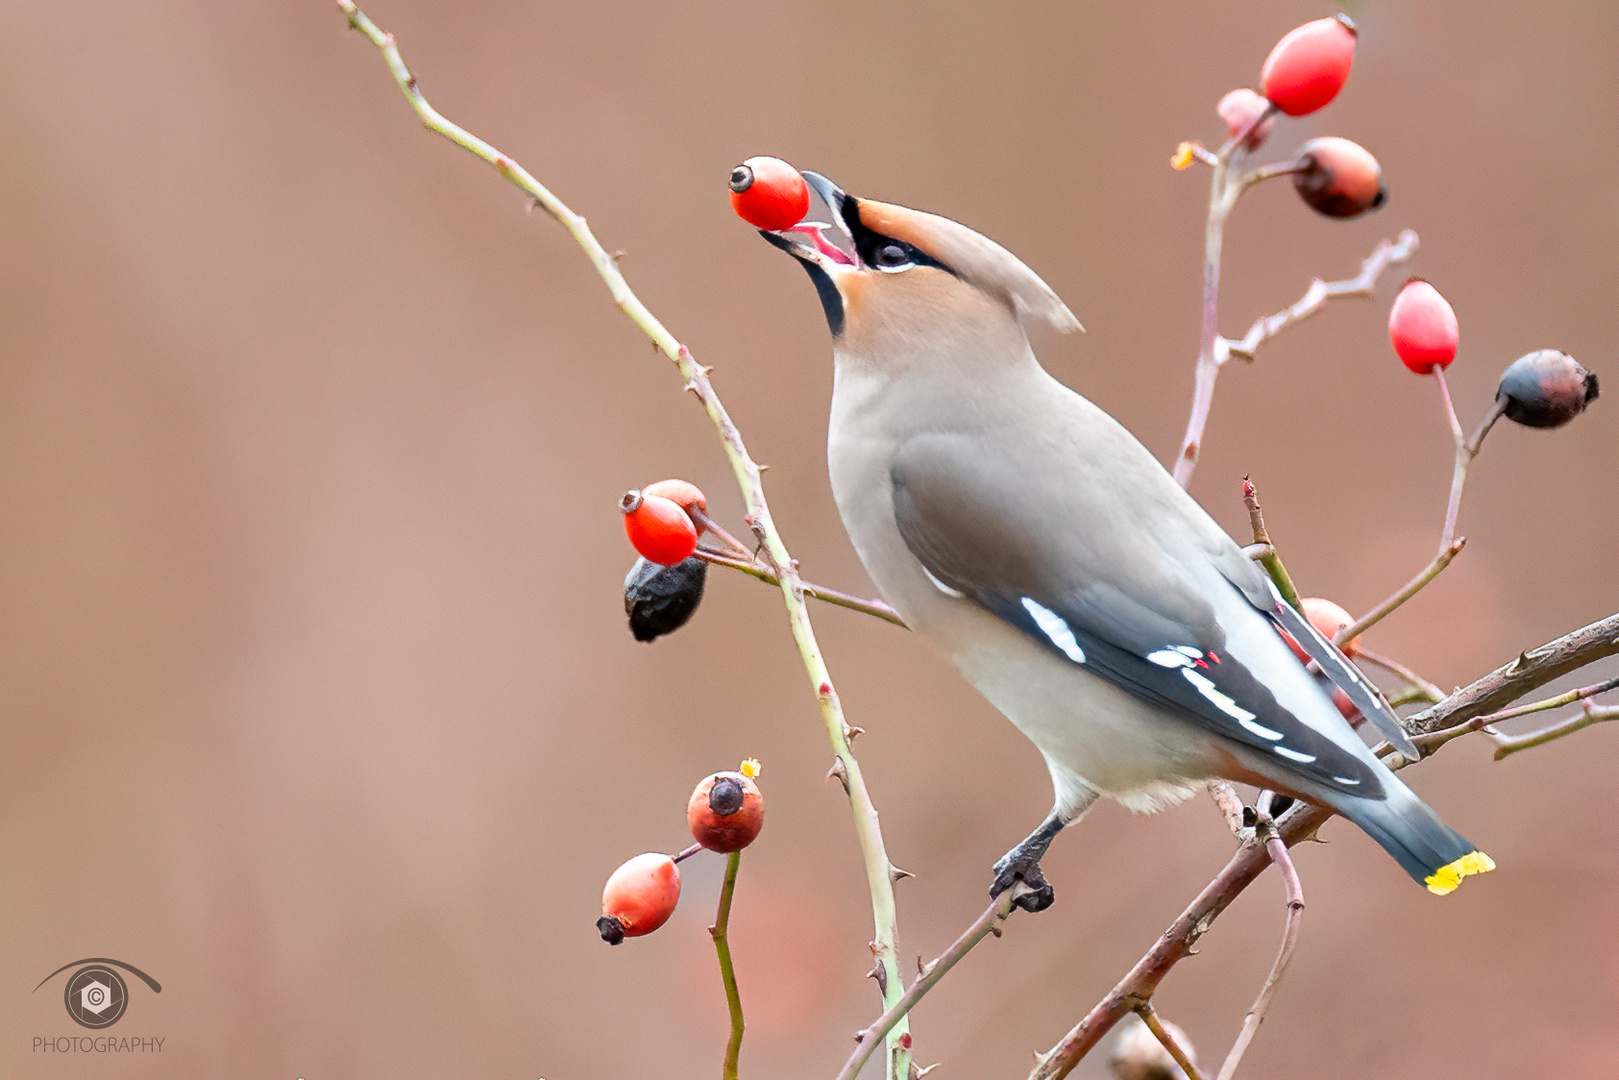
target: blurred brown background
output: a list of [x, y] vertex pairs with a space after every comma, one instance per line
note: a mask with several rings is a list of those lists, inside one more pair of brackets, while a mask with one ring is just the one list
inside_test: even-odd
[[[866, 973], [869, 911], [848, 812], [777, 598], [756, 582], [717, 572], [695, 624], [649, 648], [626, 633], [618, 585], [631, 560], [613, 505], [622, 489], [675, 473], [700, 483], [733, 526], [740, 504], [708, 424], [564, 234], [479, 161], [420, 129], [375, 52], [328, 3], [10, 2], [0, 9], [0, 498], [0, 725], [0, 1072], [8, 1076], [664, 1078], [717, 1074], [726, 1021], [708, 936], [722, 860], [688, 863], [684, 904], [659, 934], [610, 950], [592, 931], [602, 879], [629, 854], [684, 844], [684, 801], [701, 775], [760, 756], [770, 824], [744, 861], [732, 931], [749, 1022], [743, 1072], [755, 1080], [832, 1075], [878, 1002]], [[1277, 36], [1332, 9], [1316, 3], [635, 5], [375, 0], [433, 103], [525, 164], [589, 219], [646, 301], [698, 353], [762, 462], [781, 527], [812, 581], [868, 589], [833, 511], [821, 456], [831, 367], [823, 318], [804, 274], [730, 214], [723, 182], [740, 158], [774, 152], [864, 193], [958, 216], [1024, 256], [1069, 302], [1090, 333], [1042, 345], [1045, 363], [1168, 456], [1189, 402], [1206, 174], [1167, 168], [1179, 139], [1217, 140], [1219, 94], [1250, 81]], [[1318, 117], [1280, 124], [1270, 153], [1328, 132], [1360, 140], [1382, 159], [1392, 198], [1383, 212], [1347, 225], [1314, 217], [1279, 183], [1247, 198], [1229, 233], [1224, 332], [1294, 300], [1312, 275], [1347, 276], [1379, 238], [1413, 226], [1424, 242], [1412, 270], [1437, 282], [1461, 315], [1464, 347], [1450, 383], [1469, 426], [1515, 356], [1555, 345], [1616, 380], [1610, 334], [1619, 269], [1619, 41], [1610, 0], [1552, 5], [1358, 4], [1362, 44], [1346, 95]], [[1415, 786], [1502, 865], [1445, 902], [1428, 897], [1354, 829], [1338, 822], [1298, 857], [1309, 903], [1300, 953], [1247, 1062], [1248, 1077], [1619, 1076], [1619, 820], [1612, 726], [1495, 764], [1484, 741], [1459, 745], [1411, 775]], [[1434, 390], [1398, 366], [1383, 329], [1399, 270], [1372, 301], [1341, 304], [1226, 373], [1195, 492], [1240, 537], [1239, 476], [1255, 475], [1274, 531], [1304, 589], [1364, 611], [1429, 559], [1439, 531], [1452, 454]], [[921, 643], [874, 619], [815, 611], [896, 863], [919, 874], [901, 887], [903, 949], [932, 956], [982, 908], [988, 868], [1050, 805], [1039, 756]], [[1149, 820], [1104, 807], [1057, 844], [1047, 863], [1059, 904], [972, 955], [915, 1016], [918, 1056], [950, 1077], [1016, 1077], [1119, 977], [1230, 853], [1223, 823], [1201, 802]], [[1619, 607], [1613, 536], [1619, 401], [1604, 400], [1566, 432], [1498, 428], [1476, 466], [1461, 518], [1471, 545], [1445, 578], [1371, 639], [1448, 687]], [[1283, 913], [1278, 883], [1267, 877], [1223, 919], [1157, 1001], [1218, 1062], [1272, 959]], [[89, 955], [124, 959], [155, 976], [108, 1035], [165, 1037], [161, 1055], [40, 1055], [33, 1037], [78, 1034], [47, 971]]]

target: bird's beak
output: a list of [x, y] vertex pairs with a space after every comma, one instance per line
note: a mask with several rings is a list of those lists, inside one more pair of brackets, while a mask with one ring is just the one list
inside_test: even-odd
[[811, 203], [804, 220], [787, 229], [776, 231], [761, 230], [761, 235], [767, 241], [811, 266], [817, 267], [830, 274], [838, 267], [860, 269], [860, 262], [844, 218], [847, 195], [834, 183], [816, 172], [804, 171], [802, 175], [811, 192]]

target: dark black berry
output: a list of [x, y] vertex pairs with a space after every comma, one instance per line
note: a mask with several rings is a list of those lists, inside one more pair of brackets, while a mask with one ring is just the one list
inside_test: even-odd
[[1598, 378], [1566, 354], [1548, 348], [1522, 356], [1505, 370], [1500, 380], [1497, 397], [1507, 418], [1522, 425], [1535, 428], [1555, 428], [1568, 423], [1598, 397]]
[[632, 634], [637, 641], [650, 642], [683, 626], [689, 619], [701, 601], [706, 580], [707, 563], [694, 556], [667, 567], [640, 557], [629, 572], [624, 583], [624, 602]]

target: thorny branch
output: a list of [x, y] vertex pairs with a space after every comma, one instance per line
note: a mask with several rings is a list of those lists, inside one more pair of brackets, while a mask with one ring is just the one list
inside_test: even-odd
[[856, 1033], [857, 1047], [839, 1073], [836, 1080], [853, 1080], [870, 1056], [879, 1040], [927, 994], [950, 969], [988, 935], [1000, 936], [1002, 926], [1021, 897], [1031, 891], [1025, 883], [1019, 881], [993, 901], [990, 905], [945, 952], [933, 961], [921, 967], [918, 977], [900, 999], [869, 1026]]
[[[874, 806], [848, 742], [849, 729], [811, 626], [796, 566], [776, 530], [763, 489], [760, 470], [709, 381], [708, 372], [639, 299], [585, 221], [528, 172], [499, 150], [443, 117], [426, 100], [399, 53], [393, 36], [381, 30], [350, 0], [336, 0], [352, 27], [362, 33], [380, 50], [395, 81], [425, 126], [493, 165], [505, 177], [572, 234], [591, 261], [619, 307], [677, 367], [687, 386], [698, 397], [716, 428], [748, 508], [749, 524], [779, 573], [779, 584], [795, 640], [817, 698], [842, 781], [850, 800], [870, 892], [875, 928], [873, 948], [877, 958], [885, 1007], [892, 1007], [904, 991], [898, 962], [897, 919], [892, 873]], [[910, 1072], [910, 1052], [901, 1042], [907, 1025], [902, 1017], [889, 1036], [889, 1077], [904, 1077]]]
[[[1174, 965], [1191, 953], [1195, 944], [1225, 909], [1270, 864], [1271, 856], [1266, 847], [1251, 838], [1116, 986], [1048, 1052], [1040, 1057], [1028, 1080], [1060, 1080], [1124, 1016], [1152, 994]], [[1529, 651], [1409, 719], [1406, 725], [1415, 733], [1442, 730], [1501, 709], [1543, 685], [1608, 656], [1619, 654], [1619, 614], [1615, 614]], [[1279, 838], [1288, 848], [1311, 836], [1332, 816], [1331, 811], [1299, 802], [1275, 822]], [[1410, 763], [1394, 752], [1384, 762], [1396, 770]]]

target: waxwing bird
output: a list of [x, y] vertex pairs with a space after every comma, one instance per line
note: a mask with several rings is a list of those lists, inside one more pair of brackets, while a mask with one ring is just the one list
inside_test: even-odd
[[971, 683], [1031, 739], [1046, 759], [1056, 795], [1050, 817], [994, 866], [993, 895], [1022, 879], [1032, 890], [1020, 903], [1039, 911], [1053, 899], [1038, 864], [1054, 836], [1105, 794], [1135, 811], [1151, 811], [1184, 799], [1210, 776], [1252, 783], [1332, 808], [1366, 831], [1416, 880], [1440, 895], [1494, 864], [1423, 803], [1373, 755], [1277, 632], [1285, 628], [1402, 754], [1418, 756], [1387, 704], [1330, 643], [1281, 599], [1268, 578], [1121, 424], [1046, 373], [1032, 353], [1025, 327], [1080, 328], [1070, 310], [1036, 274], [1000, 245], [950, 219], [848, 195], [822, 176], [803, 173], [826, 216], [762, 236], [800, 260], [817, 288], [833, 338], [835, 370], [828, 450], [833, 495], [852, 542], [879, 591], [915, 631], [939, 645]]

